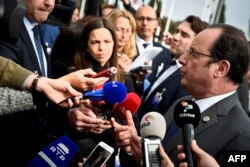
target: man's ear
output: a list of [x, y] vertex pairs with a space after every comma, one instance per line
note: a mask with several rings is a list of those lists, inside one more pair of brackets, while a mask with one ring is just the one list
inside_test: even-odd
[[221, 76], [223, 76], [227, 75], [228, 72], [231, 66], [229, 61], [225, 60], [222, 60], [217, 63], [219, 63], [218, 70], [219, 73], [217, 73]]

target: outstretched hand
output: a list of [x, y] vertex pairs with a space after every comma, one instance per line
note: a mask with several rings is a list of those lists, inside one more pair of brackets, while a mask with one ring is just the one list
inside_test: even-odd
[[[41, 77], [38, 82], [36, 90], [40, 92], [43, 92], [52, 102], [57, 103], [69, 97], [74, 96], [78, 96], [82, 95], [82, 94], [71, 87], [70, 83], [57, 79], [51, 79], [43, 77]], [[70, 99], [66, 105], [62, 107], [68, 107], [73, 105], [73, 103]]]
[[110, 78], [105, 77], [91, 78], [90, 76], [96, 75], [96, 74], [93, 70], [88, 68], [89, 69], [80, 70], [73, 72], [58, 79], [60, 79], [69, 82], [75, 89], [83, 91], [87, 90], [92, 89], [100, 85], [102, 85]]

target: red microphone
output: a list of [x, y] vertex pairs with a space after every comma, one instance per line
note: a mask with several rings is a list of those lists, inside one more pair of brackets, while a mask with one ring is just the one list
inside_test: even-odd
[[117, 68], [115, 67], [111, 67], [107, 69], [100, 72], [95, 75], [91, 76], [91, 78], [104, 77], [109, 77], [117, 73]]
[[141, 99], [136, 93], [132, 92], [131, 92], [129, 93], [128, 93], [124, 101], [115, 104], [112, 110], [112, 112], [115, 118], [121, 119], [125, 119], [126, 115], [125, 114], [128, 109], [132, 114], [132, 115], [136, 112], [139, 107], [141, 103]]

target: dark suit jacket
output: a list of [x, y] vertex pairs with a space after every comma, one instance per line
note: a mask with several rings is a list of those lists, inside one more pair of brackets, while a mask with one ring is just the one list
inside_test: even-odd
[[[1, 55], [14, 61], [18, 64], [25, 68], [30, 70], [31, 71], [36, 71], [41, 75], [40, 67], [39, 64], [33, 44], [26, 29], [24, 23], [23, 25], [20, 34], [20, 35], [17, 41], [14, 45], [16, 50], [16, 54], [14, 51], [12, 54], [8, 53], [5, 52], [5, 49], [4, 47], [9, 47], [6, 45], [0, 45], [1, 49], [0, 50], [1, 51], [0, 55]], [[43, 42], [43, 48], [47, 59], [47, 63], [48, 77], [51, 77], [51, 72], [50, 65], [47, 53], [45, 44]]]
[[[152, 111], [156, 111], [162, 114], [164, 114], [172, 104], [175, 101], [180, 98], [189, 94], [182, 86], [180, 83], [181, 77], [180, 73], [180, 69], [179, 69], [173, 73], [155, 88], [147, 99], [146, 98], [154, 82], [161, 76], [164, 71], [168, 69], [172, 60], [172, 57], [169, 51], [170, 50], [163, 50], [164, 54], [159, 55], [153, 60], [152, 65], [152, 72], [150, 75], [149, 80], [151, 83], [150, 87], [144, 92], [143, 93], [142, 101], [140, 106], [137, 112], [138, 112], [139, 118], [142, 118], [145, 113]], [[157, 104], [159, 105], [154, 106], [152, 102], [154, 97], [157, 93], [162, 93], [162, 100]], [[162, 62], [164, 65], [162, 70], [157, 75], [158, 71], [158, 68], [161, 64]]]
[[[147, 99], [146, 98], [147, 95], [149, 91], [149, 89], [145, 91], [143, 95], [142, 102], [137, 112], [140, 119], [147, 113], [151, 111], [156, 111], [164, 115], [165, 111], [167, 111], [170, 106], [178, 99], [187, 95], [188, 95], [188, 92], [184, 89], [180, 83], [181, 77], [180, 73], [180, 69], [179, 69], [173, 73], [160, 84], [155, 88]], [[157, 106], [154, 106], [152, 102], [154, 97], [157, 93], [158, 92], [163, 92], [162, 95], [162, 100], [160, 101], [159, 102]], [[163, 89], [165, 89], [164, 93], [163, 90]]]
[[[0, 156], [1, 154], [0, 167], [7, 163], [12, 162], [12, 166], [28, 166], [28, 164], [35, 155], [46, 146], [53, 141], [58, 137], [65, 133], [67, 126], [67, 113], [68, 109], [64, 109], [49, 103], [49, 100], [43, 94], [37, 93], [32, 93], [34, 102], [37, 106], [35, 110], [30, 110], [19, 113], [15, 113], [7, 115], [0, 117], [0, 133], [2, 137], [0, 140]], [[3, 42], [0, 45], [0, 55], [5, 57], [11, 59], [22, 66], [32, 71], [38, 71], [39, 74], [41, 74], [39, 65], [33, 45], [24, 24], [20, 35], [17, 41], [11, 45]], [[13, 149], [19, 156], [15, 158], [15, 161], [13, 161]], [[48, 76], [50, 76], [50, 64], [47, 60], [48, 68]], [[23, 150], [26, 150], [26, 154], [23, 154]], [[44, 45], [45, 54], [47, 53]], [[18, 139], [18, 142], [15, 140]]]
[[[233, 150], [237, 151], [244, 150], [250, 150], [250, 120], [243, 109], [236, 93], [218, 102], [210, 107], [201, 114], [201, 119], [199, 125], [195, 129], [195, 139], [197, 140], [197, 144], [208, 153], [214, 157], [221, 166], [223, 166], [223, 152], [226, 150]], [[178, 152], [177, 149], [177, 145], [182, 143], [182, 134], [180, 130], [173, 137], [169, 139], [167, 143], [163, 143], [166, 152], [175, 165], [179, 164], [177, 157]], [[176, 103], [171, 106], [164, 116], [169, 126], [173, 119], [174, 108]], [[210, 116], [210, 121], [207, 122], [203, 121], [204, 116]], [[189, 96], [181, 99], [191, 100], [193, 97]]]
[[[169, 52], [166, 48], [159, 43], [155, 42], [153, 42], [153, 46], [156, 47], [160, 47], [164, 50], [160, 52], [152, 61], [152, 71], [154, 72], [158, 67], [161, 63], [168, 64], [168, 63], [171, 59]], [[137, 85], [135, 81], [136, 81], [136, 78], [134, 77], [133, 76], [135, 91], [140, 97], [143, 93], [143, 84], [141, 85]], [[151, 73], [148, 79], [152, 81], [151, 76], [153, 76]], [[138, 54], [137, 56], [135, 56], [134, 60], [139, 56]], [[139, 54], [138, 48], [137, 46], [137, 51]], [[159, 59], [156, 61], [154, 60]]]

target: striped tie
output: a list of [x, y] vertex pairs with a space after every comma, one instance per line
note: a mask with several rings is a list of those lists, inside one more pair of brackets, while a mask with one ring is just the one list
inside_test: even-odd
[[34, 33], [34, 39], [36, 47], [36, 48], [38, 55], [40, 64], [40, 68], [43, 76], [46, 76], [44, 62], [42, 49], [41, 40], [40, 32], [39, 27], [38, 25], [35, 25], [33, 29], [32, 29]]

